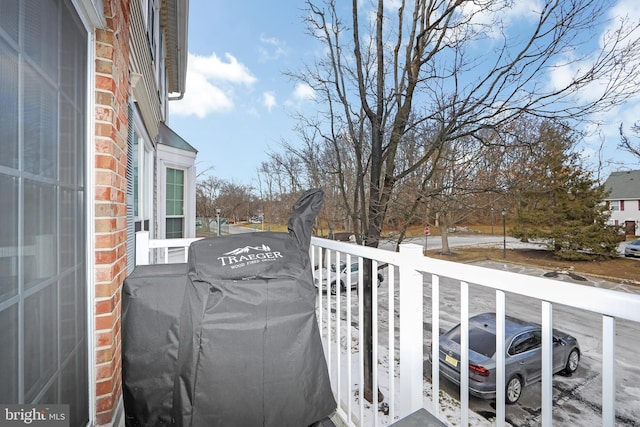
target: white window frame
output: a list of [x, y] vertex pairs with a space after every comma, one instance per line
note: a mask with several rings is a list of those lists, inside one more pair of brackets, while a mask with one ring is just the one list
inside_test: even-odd
[[134, 127], [135, 136], [144, 143], [138, 143], [137, 148], [137, 159], [138, 179], [138, 211], [134, 221], [142, 223], [142, 229], [146, 229], [144, 222], [148, 220], [149, 224], [148, 229], [151, 238], [155, 238], [155, 219], [153, 213], [153, 189], [154, 177], [153, 168], [155, 157], [155, 151], [151, 139], [146, 131], [138, 111], [134, 112]]
[[[187, 189], [188, 173], [188, 169], [178, 166], [171, 166], [165, 165], [164, 171], [165, 175], [164, 181], [165, 193], [164, 201], [165, 210], [165, 214], [163, 218], [164, 225], [165, 231], [165, 239], [167, 234], [166, 225], [166, 220], [169, 219], [182, 218], [183, 222], [183, 233], [182, 238], [186, 237], [187, 232], [186, 225], [186, 218], [188, 210], [187, 197], [188, 199]], [[182, 204], [182, 215], [168, 215], [166, 211], [166, 207], [167, 199], [166, 195], [167, 177], [167, 169], [177, 170], [183, 172], [183, 181]]]
[[[184, 237], [187, 238], [195, 237], [195, 194], [192, 194], [192, 188], [195, 188], [196, 174], [193, 164], [193, 158], [178, 154], [179, 150], [171, 148], [162, 147], [165, 151], [163, 155], [159, 155], [158, 159], [157, 192], [157, 203], [158, 223], [157, 221], [158, 238], [166, 238], [166, 190], [167, 168], [184, 170], [184, 196], [183, 200], [184, 224]], [[168, 159], [167, 152], [175, 154]]]

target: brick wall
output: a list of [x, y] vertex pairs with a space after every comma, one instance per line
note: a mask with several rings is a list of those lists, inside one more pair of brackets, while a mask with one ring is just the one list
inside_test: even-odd
[[121, 341], [120, 337], [121, 287], [126, 274], [126, 166], [128, 114], [129, 74], [129, 0], [104, 0], [104, 10], [107, 21], [107, 28], [96, 31], [95, 142], [96, 146], [95, 171], [95, 335], [96, 398], [95, 407], [97, 425], [112, 425], [122, 393], [121, 384]]

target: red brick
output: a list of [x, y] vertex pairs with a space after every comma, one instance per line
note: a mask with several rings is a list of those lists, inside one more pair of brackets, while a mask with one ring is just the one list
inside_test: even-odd
[[99, 347], [111, 346], [113, 343], [113, 335], [112, 331], [107, 331], [109, 332], [96, 332], [96, 346]]
[[112, 298], [108, 299], [102, 300], [96, 302], [96, 312], [95, 310], [96, 315], [112, 313], [114, 308], [114, 302]]
[[113, 107], [115, 99], [114, 94], [110, 92], [101, 91], [95, 90], [96, 105], [102, 105], [106, 106]]
[[115, 167], [115, 160], [112, 156], [108, 155], [103, 155], [97, 154], [96, 157], [96, 168], [103, 169], [111, 170], [113, 171]]
[[114, 48], [112, 45], [103, 43], [97, 43], [96, 46], [96, 57], [98, 58], [107, 59], [111, 59], [113, 58]]
[[98, 29], [97, 31], [96, 29], [96, 41], [100, 43], [106, 44], [113, 45], [113, 40], [114, 40], [112, 31], [106, 31]]
[[109, 394], [97, 398], [97, 412], [103, 412], [113, 408], [114, 404], [113, 395]]
[[95, 322], [95, 326], [96, 330], [112, 330], [114, 327], [114, 313], [105, 315], [97, 316], [96, 315]]
[[106, 218], [101, 219], [96, 219], [94, 224], [96, 233], [111, 232], [117, 229], [121, 229], [122, 227], [118, 225], [118, 219]]
[[106, 411], [108, 412], [104, 412], [98, 413], [96, 415], [96, 425], [101, 426], [111, 426], [113, 423], [113, 411]]
[[113, 190], [109, 187], [100, 186], [96, 187], [95, 192], [96, 200], [107, 201], [111, 200], [111, 190]]
[[114, 382], [112, 377], [111, 379], [103, 381], [97, 382], [96, 385], [96, 396], [101, 396], [109, 394], [112, 394], [114, 390]]
[[116, 259], [117, 253], [115, 250], [100, 250], [95, 252], [95, 260], [96, 264], [109, 264], [113, 263]]
[[96, 354], [96, 363], [99, 364], [103, 364], [108, 362], [112, 360], [114, 356], [114, 351], [113, 347], [106, 347], [101, 349], [97, 349]]
[[97, 106], [95, 110], [95, 117], [97, 121], [104, 121], [108, 122], [112, 121], [113, 117], [113, 110], [109, 107], [105, 107]]
[[112, 136], [112, 126], [110, 123], [100, 122], [96, 122], [95, 128], [96, 132], [96, 136], [101, 137], [105, 137], [110, 139]]

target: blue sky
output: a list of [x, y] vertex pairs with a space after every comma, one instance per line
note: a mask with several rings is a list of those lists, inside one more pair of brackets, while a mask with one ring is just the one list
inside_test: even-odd
[[260, 163], [267, 160], [266, 151], [278, 151], [280, 142], [284, 138], [289, 140], [295, 136], [292, 130], [294, 124], [289, 113], [313, 104], [309, 99], [314, 95], [307, 88], [296, 85], [284, 72], [298, 69], [302, 59], [313, 54], [309, 50], [312, 40], [305, 35], [301, 17], [304, 4], [301, 0], [280, 0], [276, 2], [257, 2], [209, 0], [191, 0], [189, 23], [189, 59], [185, 99], [170, 103], [170, 126], [199, 151], [196, 165], [199, 171], [214, 168], [206, 173], [241, 184], [252, 184]]
[[[258, 166], [268, 159], [266, 151], [280, 151], [280, 142], [284, 139], [294, 143], [297, 138], [291, 113], [314, 109], [313, 92], [308, 88], [297, 85], [283, 72], [300, 70], [304, 62], [312, 64], [314, 54], [321, 48], [306, 32], [302, 19], [305, 3], [301, 0], [280, 0], [276, 2], [255, 2], [219, 0], [190, 0], [189, 33], [189, 58], [185, 98], [180, 101], [171, 101], [169, 123], [172, 128], [199, 151], [196, 165], [199, 172], [209, 169], [206, 173], [239, 184], [254, 185]], [[604, 160], [615, 160], [624, 168], [639, 169], [638, 160], [616, 149], [618, 142], [617, 129], [621, 121], [627, 125], [640, 120], [640, 96], [636, 100], [599, 117], [606, 124], [601, 130], [601, 136], [593, 136], [586, 141], [584, 152], [595, 164], [599, 146], [604, 140]], [[619, 0], [612, 3], [611, 14], [633, 14], [633, 19], [640, 19], [640, 12], [634, 0]], [[567, 79], [567, 70], [559, 69], [553, 79]]]

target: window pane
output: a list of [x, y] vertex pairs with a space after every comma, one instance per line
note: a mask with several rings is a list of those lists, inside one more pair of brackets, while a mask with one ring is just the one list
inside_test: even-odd
[[[57, 81], [58, 77], [58, 38], [60, 37], [58, 25], [58, 12], [59, 0], [23, 0], [25, 11], [23, 18], [25, 29], [25, 53], [38, 65], [45, 75], [49, 76], [52, 80]], [[53, 43], [56, 49], [51, 49]]]
[[18, 325], [18, 314], [17, 305], [14, 305], [0, 312], [0, 325], [5, 325], [0, 328], [0, 361], [2, 364], [0, 371], [0, 402], [18, 402], [18, 331], [16, 328], [6, 327], [8, 325]]
[[67, 184], [75, 184], [75, 174], [83, 170], [78, 170], [78, 166], [76, 160], [76, 156], [78, 153], [78, 143], [75, 130], [77, 117], [73, 105], [63, 100], [60, 104], [60, 141], [59, 145], [60, 161], [60, 180]]
[[77, 285], [74, 272], [60, 278], [60, 351], [62, 360], [66, 359], [73, 350], [77, 341], [76, 322], [75, 322], [78, 303], [76, 297], [76, 289]]
[[6, 175], [0, 174], [0, 199], [3, 201], [0, 205], [0, 216], [5, 224], [11, 224], [11, 226], [0, 227], [0, 302], [16, 294], [18, 287], [18, 257], [19, 253], [18, 244], [18, 179]]
[[24, 156], [25, 170], [36, 175], [52, 178], [57, 178], [57, 119], [56, 115], [57, 107], [57, 99], [52, 87], [44, 81], [41, 75], [37, 74], [33, 69], [26, 67], [25, 75], [24, 102]]
[[17, 43], [18, 39], [18, 21], [19, 17], [18, 13], [19, 9], [19, 0], [2, 0], [0, 3], [0, 27], [3, 30]]
[[[0, 95], [1, 99], [0, 106], [0, 129], [2, 129], [2, 156], [0, 156], [0, 165], [17, 168], [18, 164], [18, 71], [18, 62], [16, 52], [12, 51], [0, 40]], [[0, 22], [2, 22], [2, 16], [4, 2], [0, 2]]]
[[25, 287], [28, 288], [56, 274], [57, 256], [57, 214], [56, 191], [55, 186], [25, 181], [24, 190], [24, 219], [25, 227], [24, 248], [23, 252]]
[[173, 210], [172, 203], [175, 197], [175, 186], [171, 183], [168, 180], [166, 187], [167, 208], [167, 212], [169, 215], [169, 212]]
[[60, 233], [59, 242], [60, 270], [62, 272], [71, 267], [78, 261], [76, 255], [76, 244], [80, 237], [77, 233], [76, 222], [77, 219], [75, 215], [77, 203], [74, 191], [62, 189], [60, 198]]
[[86, 79], [84, 70], [87, 59], [84, 45], [85, 41], [83, 37], [78, 37], [77, 27], [81, 25], [78, 19], [74, 14], [68, 13], [63, 13], [61, 17], [62, 22], [61, 41], [59, 57], [60, 71], [60, 85], [62, 94], [78, 107], [80, 112], [82, 112], [81, 108], [85, 105], [84, 95], [86, 86]]
[[171, 216], [184, 215], [184, 171], [168, 168], [167, 171], [166, 194], [166, 215]]
[[[82, 389], [77, 382], [77, 378], [76, 373], [78, 369], [77, 363], [77, 359], [75, 356], [67, 361], [61, 377], [61, 395], [59, 400], [62, 402], [76, 402], [79, 398], [78, 394], [83, 394]], [[76, 426], [85, 425], [79, 419], [77, 411], [72, 406], [70, 409], [70, 414], [69, 426]]]
[[183, 238], [183, 218], [167, 218], [166, 223], [166, 238]]
[[37, 394], [56, 371], [58, 361], [57, 356], [57, 312], [56, 308], [57, 300], [55, 283], [25, 299], [24, 308], [24, 356], [25, 400], [30, 402]]

